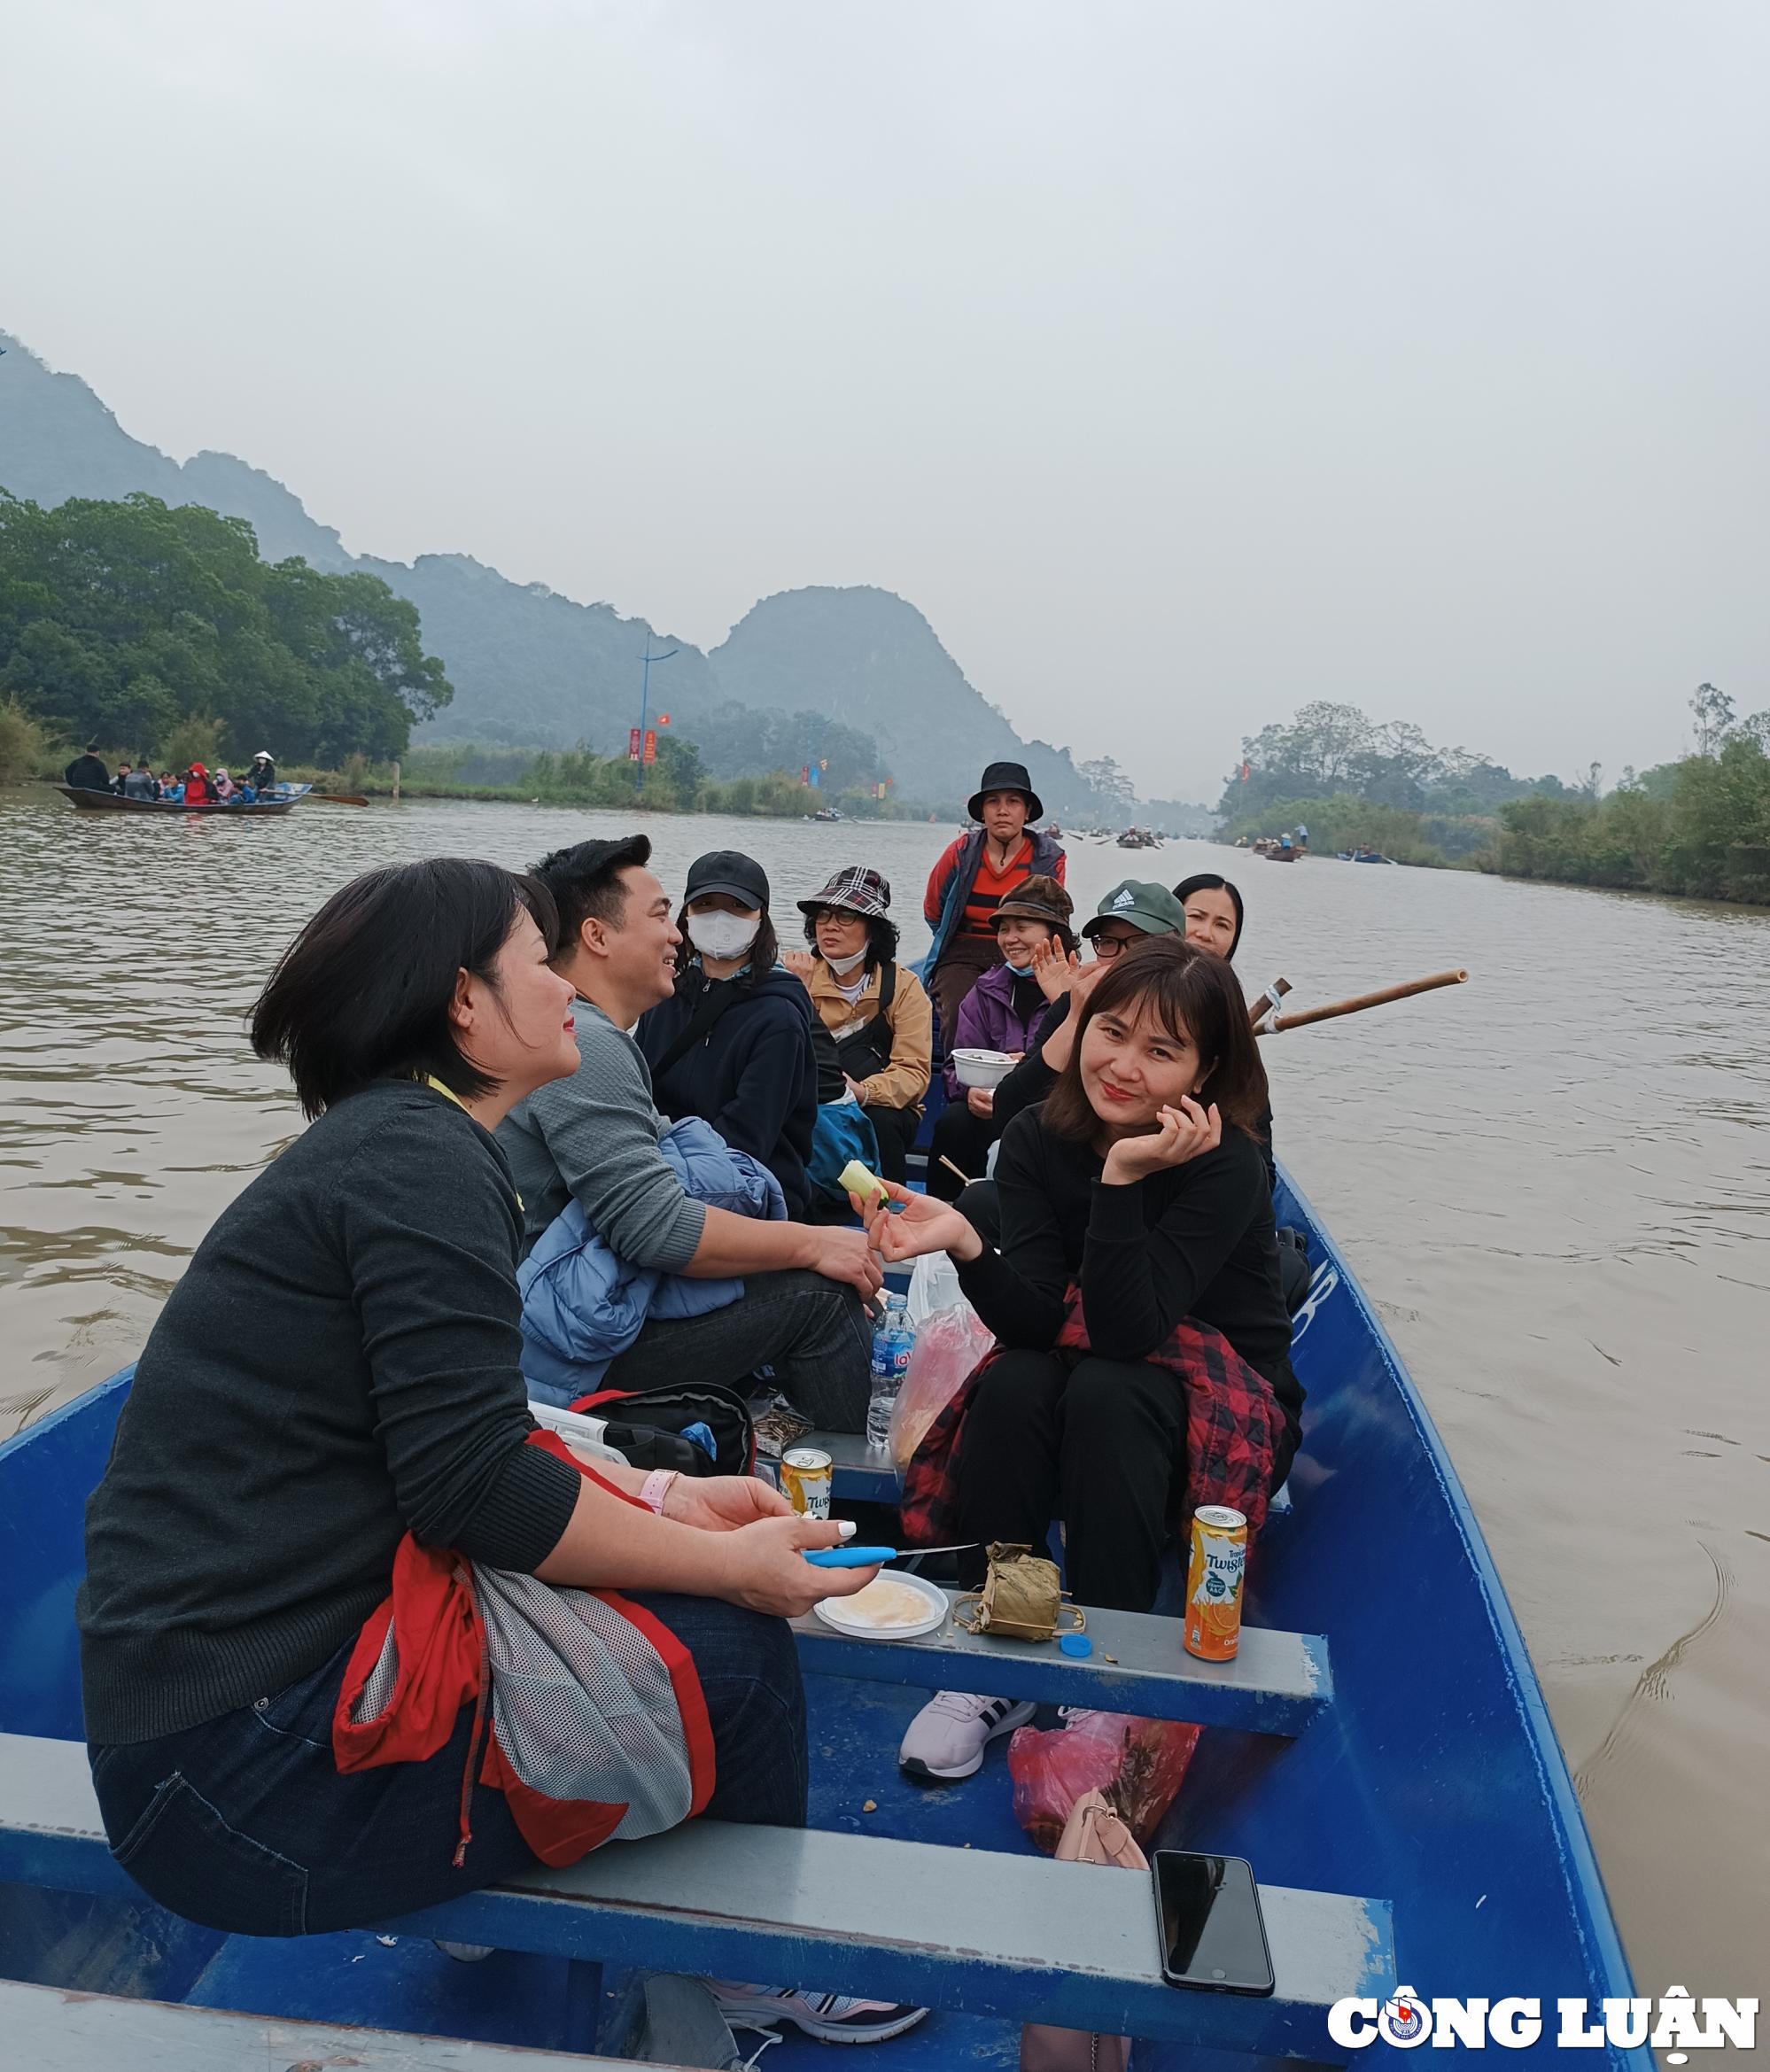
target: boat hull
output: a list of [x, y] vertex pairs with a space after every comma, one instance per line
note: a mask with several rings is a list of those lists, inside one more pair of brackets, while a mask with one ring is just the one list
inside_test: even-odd
[[[1345, 1261], [1300, 1192], [1281, 1177], [1278, 1218], [1308, 1233], [1315, 1276], [1297, 1327], [1295, 1364], [1309, 1396], [1288, 1510], [1276, 1514], [1249, 1565], [1249, 1623], [1328, 1637], [1333, 1703], [1293, 1739], [1207, 1727], [1160, 1843], [1246, 1856], [1262, 1883], [1362, 1895], [1392, 1903], [1399, 1980], [1423, 1997], [1536, 1998], [1549, 2016], [1543, 2040], [1508, 2058], [1549, 2059], [1558, 1998], [1628, 1998], [1634, 1989], [1569, 1775], [1528, 1656], [1466, 1498], [1415, 1386]], [[72, 1988], [436, 2031], [470, 2016], [471, 2034], [549, 2048], [541, 1959], [477, 1967], [464, 1998], [458, 1967], [403, 1943], [396, 1960], [366, 1933], [290, 1944], [217, 1936], [139, 1905], [0, 1887], [0, 1970]], [[126, 1370], [0, 1449], [0, 1732], [79, 1739], [81, 1717], [74, 1600], [82, 1566], [82, 1505], [104, 1465], [131, 1374]], [[896, 1773], [896, 1741], [920, 1698], [912, 1689], [809, 1677], [814, 1826], [872, 1831], [955, 1846], [1020, 1849], [998, 1750], [984, 1774], [959, 1791], [920, 1792]], [[867, 2057], [874, 2068], [1015, 2061], [1013, 2033], [948, 2014]], [[1201, 2072], [1199, 2053], [1142, 2046], [1138, 2067]], [[1651, 2072], [1650, 2053], [1603, 2047], [1584, 2063]]]
[[78, 810], [87, 812], [115, 812], [168, 816], [218, 816], [227, 820], [289, 814], [299, 802], [299, 796], [257, 801], [252, 803], [226, 804], [220, 802], [191, 805], [174, 801], [130, 799], [119, 795], [61, 785], [56, 787]]

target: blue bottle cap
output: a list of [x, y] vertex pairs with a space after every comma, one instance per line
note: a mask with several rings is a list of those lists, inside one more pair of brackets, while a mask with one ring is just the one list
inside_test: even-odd
[[1060, 1637], [1059, 1643], [1060, 1651], [1072, 1657], [1084, 1657], [1091, 1655], [1092, 1646], [1091, 1639], [1083, 1633], [1067, 1633]]

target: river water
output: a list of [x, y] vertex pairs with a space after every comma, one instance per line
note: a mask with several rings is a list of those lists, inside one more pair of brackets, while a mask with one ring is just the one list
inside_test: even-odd
[[[1228, 868], [1242, 881], [1250, 916], [1238, 965], [1250, 989], [1282, 971], [1306, 1005], [1461, 964], [1471, 985], [1265, 1043], [1280, 1152], [1327, 1220], [1408, 1359], [1482, 1522], [1567, 1749], [1641, 1991], [1748, 1995], [1770, 1981], [1770, 915], [1447, 873], [1307, 863], [1284, 869], [1192, 842], [1141, 858], [1086, 840], [1070, 843], [1070, 884], [1083, 912], [1121, 875]], [[553, 846], [632, 823], [573, 810], [434, 802], [356, 810], [314, 806], [257, 825], [75, 815], [59, 797], [0, 795], [0, 1435], [126, 1363], [213, 1216], [300, 1125], [284, 1082], [250, 1056], [241, 1020], [277, 952], [326, 894], [370, 865], [451, 851], [523, 865]], [[660, 817], [647, 820], [667, 885], [705, 848], [739, 846], [765, 862], [782, 907], [847, 860], [873, 861], [892, 878], [909, 951], [925, 947], [919, 891], [948, 829], [900, 824], [863, 827]]]

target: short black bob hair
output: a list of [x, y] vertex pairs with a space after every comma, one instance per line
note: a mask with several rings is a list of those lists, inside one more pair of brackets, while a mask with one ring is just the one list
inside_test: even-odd
[[651, 841], [642, 833], [619, 838], [589, 840], [547, 853], [532, 867], [532, 874], [550, 896], [557, 918], [548, 935], [550, 955], [575, 951], [584, 920], [594, 917], [611, 927], [624, 925], [626, 892], [619, 875], [625, 869], [646, 867], [651, 856]]
[[1079, 1144], [1093, 1143], [1102, 1124], [1084, 1090], [1081, 1073], [1083, 1042], [1091, 1022], [1102, 1013], [1130, 1020], [1144, 1011], [1162, 1028], [1189, 1034], [1207, 1072], [1197, 1098], [1201, 1106], [1217, 1105], [1223, 1122], [1262, 1142], [1261, 1122], [1269, 1106], [1268, 1083], [1241, 988], [1227, 962], [1170, 934], [1129, 944], [1087, 996], [1078, 1022], [1071, 1056], [1041, 1110], [1044, 1125], [1052, 1135]]
[[1226, 893], [1234, 909], [1237, 925], [1225, 957], [1231, 961], [1238, 945], [1245, 921], [1245, 909], [1242, 895], [1233, 882], [1215, 873], [1200, 873], [1184, 880], [1173, 889], [1176, 899], [1184, 909], [1188, 899], [1200, 890], [1221, 890]]
[[[865, 920], [866, 933], [866, 951], [863, 971], [867, 973], [895, 960], [900, 938], [898, 927], [885, 915], [861, 915], [856, 912], [853, 918]], [[816, 916], [809, 913], [805, 916], [804, 935], [815, 955], [821, 959], [822, 954], [817, 944]]]
[[525, 912], [552, 948], [558, 921], [547, 888], [486, 861], [443, 858], [373, 870], [347, 883], [309, 920], [279, 961], [252, 1011], [251, 1041], [259, 1057], [288, 1066], [304, 1113], [312, 1120], [350, 1094], [382, 1078], [435, 1079], [462, 1098], [484, 1095], [496, 1085], [463, 1056], [455, 1041], [450, 1010], [462, 972], [493, 983], [495, 959]]

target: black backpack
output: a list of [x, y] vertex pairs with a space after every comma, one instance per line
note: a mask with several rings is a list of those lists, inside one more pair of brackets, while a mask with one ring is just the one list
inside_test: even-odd
[[[747, 1400], [737, 1389], [720, 1383], [696, 1382], [640, 1391], [600, 1390], [569, 1405], [574, 1412], [606, 1421], [605, 1442], [636, 1468], [673, 1470], [696, 1477], [752, 1473], [755, 1462], [754, 1431]], [[695, 1424], [710, 1435], [714, 1449], [710, 1455], [698, 1437], [684, 1436]]]

